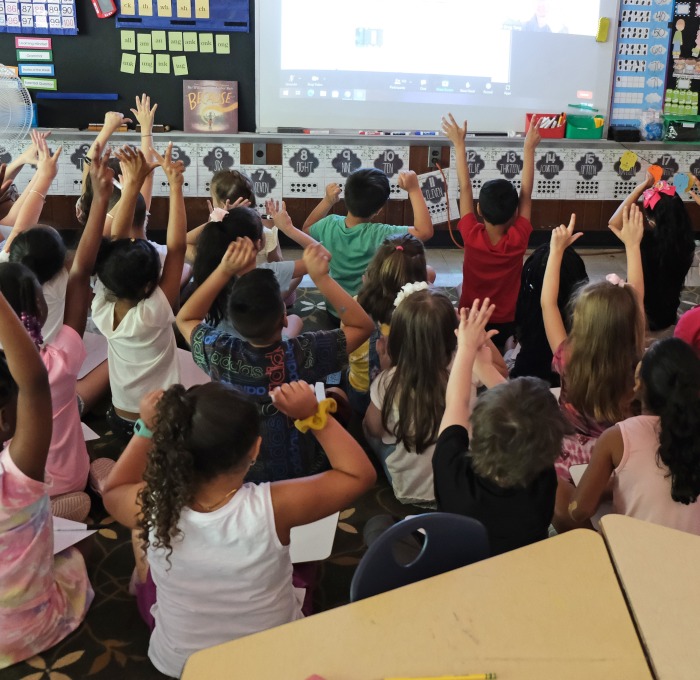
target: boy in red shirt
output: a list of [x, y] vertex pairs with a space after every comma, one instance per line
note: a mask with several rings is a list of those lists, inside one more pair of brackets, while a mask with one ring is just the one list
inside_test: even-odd
[[[506, 341], [515, 329], [515, 311], [523, 265], [523, 258], [532, 229], [530, 221], [534, 178], [534, 158], [535, 150], [541, 139], [534, 117], [524, 142], [524, 160], [520, 196], [508, 180], [502, 179], [488, 181], [482, 186], [475, 214], [473, 194], [466, 157], [465, 139], [467, 130], [467, 121], [460, 127], [450, 113], [449, 119], [442, 117], [442, 130], [455, 147], [458, 179], [460, 188], [460, 220], [458, 227], [464, 242], [463, 282], [459, 308], [470, 307], [475, 299], [489, 298], [496, 306], [488, 329], [498, 329], [499, 334], [492, 339], [501, 352]], [[477, 214], [484, 219], [484, 223], [479, 222]]]

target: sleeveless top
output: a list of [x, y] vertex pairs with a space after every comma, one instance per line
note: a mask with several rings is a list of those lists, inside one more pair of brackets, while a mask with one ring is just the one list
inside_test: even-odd
[[156, 668], [167, 675], [179, 678], [187, 658], [196, 651], [302, 618], [301, 603], [303, 592], [293, 588], [289, 547], [281, 544], [276, 532], [269, 483], [246, 484], [222, 507], [210, 513], [200, 513], [186, 507], [182, 511], [178, 527], [183, 534], [173, 540], [169, 566], [166, 551], [149, 546], [148, 557], [152, 577], [157, 589], [157, 600], [151, 611], [155, 620], [155, 627], [150, 640], [149, 657]]

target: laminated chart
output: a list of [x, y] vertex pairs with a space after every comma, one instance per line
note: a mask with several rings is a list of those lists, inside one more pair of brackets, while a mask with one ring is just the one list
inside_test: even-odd
[[26, 0], [19, 2], [0, 2], [0, 32], [22, 34], [43, 35], [47, 34], [60, 35], [74, 35], [78, 34], [76, 19], [75, 0], [54, 0], [49, 2], [42, 0]]
[[117, 28], [131, 29], [148, 28], [187, 31], [250, 32], [250, 15], [249, 0], [120, 0], [116, 23]]

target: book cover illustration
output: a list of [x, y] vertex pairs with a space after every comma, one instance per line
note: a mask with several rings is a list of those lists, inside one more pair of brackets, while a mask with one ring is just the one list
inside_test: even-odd
[[183, 80], [184, 131], [192, 133], [212, 133], [221, 134], [238, 133], [238, 83], [234, 81], [206, 80]]

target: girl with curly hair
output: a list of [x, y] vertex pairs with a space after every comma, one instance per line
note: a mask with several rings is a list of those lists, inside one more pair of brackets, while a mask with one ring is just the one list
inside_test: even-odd
[[332, 464], [332, 470], [311, 477], [256, 485], [242, 481], [260, 452], [259, 417], [257, 406], [228, 385], [214, 382], [185, 390], [181, 385], [147, 395], [141, 403], [141, 419], [135, 429], [135, 434], [107, 480], [103, 496], [106, 509], [121, 523], [138, 531], [137, 566], [137, 597], [140, 610], [152, 630], [148, 656], [156, 668], [167, 675], [179, 677], [188, 656], [196, 651], [301, 618], [302, 593], [293, 587], [289, 548], [291, 528], [321, 519], [347, 506], [375, 482], [375, 470], [359, 445], [327, 412], [335, 410], [333, 399], [318, 403], [314, 393], [305, 382], [287, 383], [270, 393], [275, 407], [303, 428], [310, 427]]
[[591, 461], [580, 482], [569, 508], [569, 514], [574, 521], [583, 522], [593, 515], [611, 478], [614, 512], [700, 535], [700, 504], [697, 499], [700, 494], [700, 359], [691, 347], [678, 338], [669, 338], [653, 344], [644, 357], [638, 369], [637, 388], [643, 403], [642, 415], [626, 419], [602, 434], [593, 450]]

